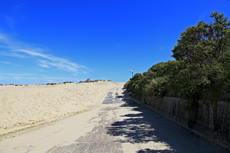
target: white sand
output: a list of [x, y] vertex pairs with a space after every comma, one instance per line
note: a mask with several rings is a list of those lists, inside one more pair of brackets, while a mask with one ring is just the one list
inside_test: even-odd
[[17, 131], [57, 120], [67, 117], [100, 105], [103, 101], [103, 99], [107, 93], [109, 89], [119, 86], [123, 85], [125, 83], [101, 82], [96, 83], [91, 83], [71, 84], [49, 85], [50, 86], [42, 85], [16, 86], [0, 86], [0, 136]]

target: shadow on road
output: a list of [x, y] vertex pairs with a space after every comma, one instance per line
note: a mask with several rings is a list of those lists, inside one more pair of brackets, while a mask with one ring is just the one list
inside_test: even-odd
[[[148, 148], [141, 149], [136, 152], [141, 153], [147, 152], [150, 153], [159, 153], [184, 152], [188, 153], [213, 152], [211, 153], [220, 152], [228, 152], [220, 147], [207, 141], [199, 136], [194, 134], [187, 129], [160, 115], [134, 102], [126, 93], [122, 93], [124, 94], [122, 101], [126, 102], [119, 107], [124, 107], [132, 109], [131, 111], [127, 111], [127, 114], [120, 116], [124, 119], [115, 122], [109, 127], [107, 127], [107, 134], [114, 136], [122, 136], [124, 139], [119, 140], [119, 142], [124, 143], [131, 143], [137, 145], [145, 144], [149, 142], [152, 142]], [[118, 97], [121, 98], [121, 96]]]

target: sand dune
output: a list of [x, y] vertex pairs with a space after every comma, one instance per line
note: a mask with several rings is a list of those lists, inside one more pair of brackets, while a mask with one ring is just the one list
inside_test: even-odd
[[123, 83], [103, 82], [96, 83], [91, 83], [71, 84], [49, 85], [51, 86], [41, 85], [17, 86], [4, 86], [0, 87], [0, 135], [3, 135], [20, 130], [41, 124], [57, 120], [66, 117], [73, 115], [99, 105], [102, 103], [104, 97], [109, 89], [114, 87], [123, 85]]

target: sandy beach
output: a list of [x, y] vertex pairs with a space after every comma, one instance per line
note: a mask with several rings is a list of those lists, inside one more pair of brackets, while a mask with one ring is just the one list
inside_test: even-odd
[[125, 83], [103, 82], [98, 82], [96, 83], [84, 83], [76, 84], [72, 83], [68, 84], [50, 85], [39, 85], [17, 86], [0, 86], [0, 136], [32, 127], [58, 120], [90, 109], [94, 107], [100, 106], [108, 90], [114, 87], [120, 86]]

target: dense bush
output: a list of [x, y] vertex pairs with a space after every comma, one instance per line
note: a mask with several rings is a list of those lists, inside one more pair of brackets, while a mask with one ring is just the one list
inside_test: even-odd
[[62, 83], [66, 84], [69, 83], [75, 83], [71, 81], [67, 81]]
[[[97, 80], [92, 80], [88, 79], [84, 81], [80, 81], [79, 83], [85, 83], [98, 82], [100, 81], [105, 82], [107, 80], [99, 80], [101, 79]], [[113, 82], [110, 80], [108, 80], [108, 82]]]
[[[193, 119], [191, 121], [191, 125], [194, 125], [193, 120], [197, 119], [198, 100], [208, 100], [212, 102], [214, 110], [212, 115], [217, 116], [217, 102], [220, 100], [230, 101], [230, 27], [230, 22], [227, 22], [227, 18], [222, 14], [220, 14], [216, 11], [210, 15], [214, 20], [214, 22], [205, 23], [204, 21], [200, 21], [197, 26], [188, 27], [185, 32], [182, 32], [177, 44], [172, 51], [173, 53], [172, 57], [176, 59], [175, 61], [162, 62], [152, 66], [148, 71], [142, 74], [138, 73], [125, 84], [124, 88], [128, 91], [132, 92], [139, 98], [146, 96], [153, 96], [157, 98], [166, 96], [176, 96], [187, 100], [187, 105], [186, 107]], [[213, 126], [217, 125], [215, 122]]]
[[18, 85], [17, 83], [15, 86], [23, 86], [20, 84]]
[[188, 100], [191, 110], [196, 109], [198, 101], [202, 99], [212, 101], [214, 105], [220, 99], [229, 101], [230, 99], [229, 92], [230, 94], [230, 22], [227, 22], [227, 18], [222, 14], [220, 14], [216, 11], [210, 15], [214, 20], [214, 22], [205, 23], [204, 21], [200, 21], [197, 26], [188, 27], [185, 31], [181, 33], [181, 36], [172, 50], [175, 61], [162, 62], [152, 66], [148, 71], [142, 74], [138, 73], [125, 84], [124, 88], [128, 91], [132, 92], [139, 98], [146, 96], [162, 97], [166, 96], [176, 96]]
[[48, 83], [45, 85], [58, 85], [55, 83]]
[[230, 27], [229, 29], [230, 22], [227, 22], [227, 18], [223, 14], [219, 14], [217, 11], [211, 14], [210, 17], [214, 18], [214, 22], [205, 23], [204, 21], [200, 21], [197, 26], [192, 26], [187, 28], [186, 31], [181, 33], [181, 38], [179, 39], [177, 44], [172, 51], [173, 53], [172, 57], [174, 57], [177, 61], [169, 61], [164, 63], [162, 62], [152, 66], [148, 71], [142, 74], [138, 73], [125, 84], [124, 88], [134, 93], [137, 97], [148, 96], [162, 97], [166, 95], [179, 96], [179, 97], [193, 101], [199, 99], [207, 99], [216, 101], [222, 97], [227, 97], [230, 90]]

